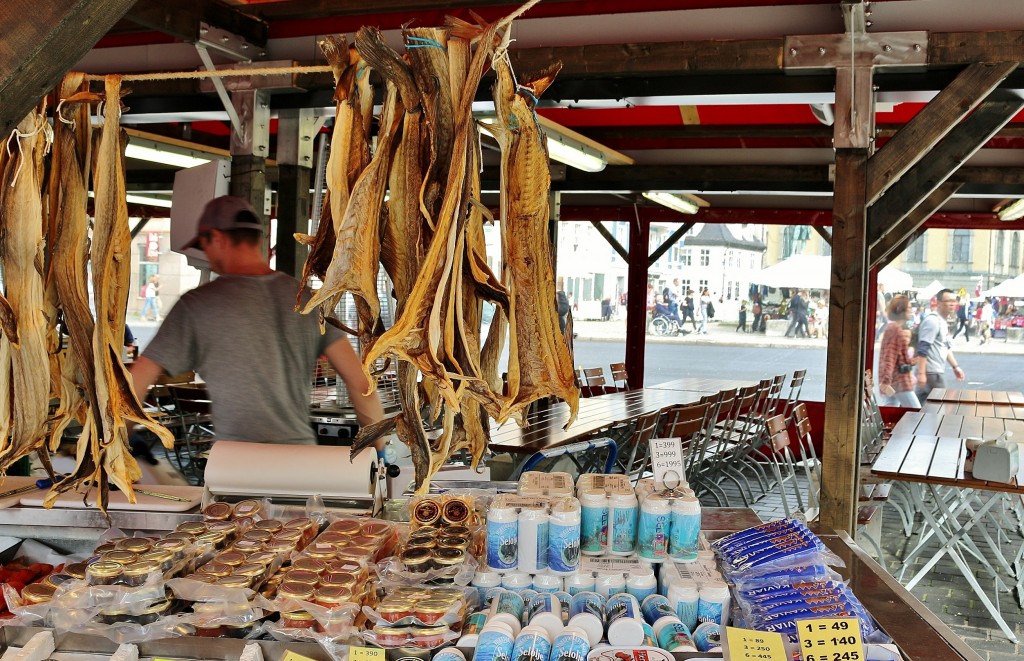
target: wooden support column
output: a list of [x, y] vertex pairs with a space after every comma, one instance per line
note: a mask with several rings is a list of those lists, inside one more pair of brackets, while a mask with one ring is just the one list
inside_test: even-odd
[[627, 366], [628, 380], [631, 387], [638, 388], [644, 385], [645, 352], [647, 319], [646, 303], [648, 276], [648, 258], [650, 229], [647, 221], [636, 218], [630, 222], [627, 313], [625, 362]]
[[864, 349], [866, 329], [864, 319], [867, 261], [866, 167], [868, 156], [867, 149], [838, 149], [836, 156], [836, 185], [833, 214], [832, 243], [832, 276], [830, 294], [829, 327], [825, 393], [824, 447], [822, 457], [821, 510], [819, 520], [823, 530], [844, 530], [852, 535], [856, 524], [859, 457], [859, 438], [864, 380]]
[[279, 113], [277, 155], [278, 168], [277, 235], [274, 241], [276, 258], [276, 269], [299, 278], [309, 249], [295, 240], [294, 233], [309, 233], [313, 150], [313, 135], [317, 125], [312, 109], [284, 110]]
[[[230, 194], [240, 197], [248, 201], [260, 216], [264, 231], [269, 236], [269, 219], [267, 206], [266, 159], [268, 154], [270, 114], [269, 105], [269, 93], [262, 90], [246, 90], [232, 93], [232, 102], [241, 122], [240, 130], [232, 130], [231, 143], [232, 167], [231, 171]], [[264, 243], [264, 252], [268, 253], [269, 241]]]

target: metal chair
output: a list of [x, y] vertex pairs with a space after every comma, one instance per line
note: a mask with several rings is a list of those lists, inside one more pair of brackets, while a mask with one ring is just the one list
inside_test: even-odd
[[796, 370], [790, 383], [789, 390], [785, 403], [781, 412], [792, 425], [792, 411], [799, 402], [803, 384], [806, 376], [806, 370]]
[[712, 405], [710, 401], [703, 401], [695, 404], [677, 405], [664, 409], [659, 432], [659, 438], [681, 438], [684, 461], [684, 471], [687, 482], [691, 482], [691, 472], [694, 467], [694, 459], [702, 437], [705, 433], [707, 421]]
[[617, 454], [616, 465], [617, 469], [632, 479], [635, 485], [643, 476], [646, 471], [650, 461], [649, 448], [649, 441], [655, 436], [662, 411], [658, 410], [639, 416], [632, 434], [628, 440], [619, 446]]
[[790, 438], [788, 425], [785, 416], [777, 415], [766, 419], [765, 424], [769, 440], [767, 448], [771, 466], [775, 474], [776, 484], [783, 506], [786, 517], [790, 517], [790, 509], [784, 486], [787, 482], [791, 484], [797, 500], [798, 510], [804, 510], [803, 501], [797, 481], [794, 458], [790, 449]]
[[205, 388], [198, 385], [168, 385], [167, 388], [173, 403], [176, 422], [180, 429], [180, 435], [176, 438], [174, 453], [177, 467], [188, 480], [197, 485], [202, 485], [204, 470], [202, 455], [209, 447], [213, 440], [212, 415], [212, 403]]
[[604, 376], [603, 368], [598, 367], [596, 368], [584, 368], [583, 373], [586, 379], [586, 383], [592, 395], [599, 395], [608, 393], [607, 383]]

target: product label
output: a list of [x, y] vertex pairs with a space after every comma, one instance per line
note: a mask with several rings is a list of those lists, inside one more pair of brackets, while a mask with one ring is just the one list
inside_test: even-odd
[[709, 651], [714, 648], [721, 647], [722, 643], [722, 633], [720, 625], [712, 623], [704, 623], [692, 631], [692, 636], [693, 642], [698, 651], [705, 652]]
[[463, 629], [462, 633], [463, 635], [474, 634], [479, 634], [487, 620], [487, 612], [478, 612], [471, 615]]
[[518, 521], [504, 523], [489, 521], [487, 525], [487, 563], [488, 567], [499, 570], [514, 570], [518, 564]]
[[635, 600], [630, 596], [622, 596], [616, 595], [609, 599], [606, 605], [606, 612], [607, 622], [609, 625], [614, 621], [624, 617], [628, 618], [639, 619], [638, 614], [635, 609]]
[[611, 551], [618, 553], [629, 553], [633, 551], [636, 543], [637, 529], [637, 520], [638, 508], [634, 506], [626, 508], [611, 508], [610, 513], [612, 530], [611, 535]]
[[643, 646], [657, 647], [658, 645], [653, 627], [646, 622], [642, 622], [644, 637], [642, 644]]
[[698, 587], [714, 580], [720, 580], [720, 574], [715, 570], [701, 563], [692, 563], [674, 563], [677, 574], [681, 579], [690, 579], [697, 583]]
[[348, 659], [351, 661], [384, 661], [385, 657], [385, 649], [350, 646]]
[[670, 553], [671, 557], [693, 560], [697, 558], [698, 543], [701, 521], [701, 516], [699, 512], [694, 514], [685, 514], [678, 512], [671, 512]]
[[678, 600], [675, 605], [675, 614], [678, 619], [692, 629], [697, 626], [698, 599], [695, 597], [691, 600]]
[[796, 622], [801, 651], [804, 661], [830, 661], [837, 659], [844, 661], [862, 661], [866, 658], [861, 636], [860, 624], [857, 618], [822, 618], [824, 619], [800, 620]]
[[530, 600], [528, 610], [528, 619], [532, 620], [537, 614], [545, 612], [556, 613], [560, 612], [561, 606], [554, 595], [549, 593], [537, 595]]
[[535, 490], [542, 490], [551, 492], [572, 493], [574, 486], [566, 474], [562, 473], [553, 473], [531, 472], [524, 475], [520, 489]]
[[551, 650], [551, 645], [546, 638], [532, 633], [527, 633], [518, 635], [515, 641], [512, 656], [512, 661], [548, 661]]
[[608, 537], [608, 509], [604, 507], [594, 507], [582, 506], [581, 540], [582, 553], [601, 553], [607, 545]]
[[699, 623], [709, 622], [721, 625], [724, 603], [715, 601], [707, 601], [699, 598], [697, 610], [697, 619]]
[[580, 562], [580, 524], [564, 525], [549, 523], [548, 565], [551, 571], [561, 573], [570, 573], [578, 570]]
[[726, 636], [728, 644], [729, 658], [738, 660], [753, 661], [785, 661], [788, 657], [785, 651], [781, 634], [726, 627]]
[[513, 639], [504, 632], [491, 630], [483, 632], [479, 637], [476, 651], [474, 657], [474, 661], [511, 661], [513, 649]]
[[548, 552], [550, 540], [550, 526], [548, 521], [544, 521], [537, 528], [536, 566], [538, 572], [547, 569], [548, 565]]
[[570, 601], [570, 615], [573, 616], [583, 613], [588, 613], [594, 615], [600, 620], [604, 621], [604, 601], [599, 594], [591, 592], [583, 592], [573, 596]]
[[641, 510], [640, 515], [637, 539], [639, 557], [655, 560], [662, 560], [668, 557], [668, 540], [670, 528], [670, 513], [652, 513]]
[[520, 509], [545, 509], [549, 503], [549, 499], [541, 497], [530, 497], [507, 494], [500, 496], [499, 506]]
[[503, 613], [507, 613], [512, 615], [517, 619], [521, 619], [525, 608], [525, 604], [522, 596], [515, 592], [505, 590], [498, 594], [492, 609], [494, 614]]
[[651, 439], [650, 448], [653, 474], [656, 487], [661, 488], [667, 481], [669, 487], [674, 487], [685, 480], [685, 472], [683, 464], [683, 455], [680, 438], [672, 438], [670, 439]]
[[639, 560], [627, 558], [589, 557], [585, 557], [581, 559], [581, 571], [586, 572], [609, 573], [629, 573], [641, 568], [641, 564]]
[[550, 656], [550, 661], [585, 661], [590, 650], [589, 642], [585, 636], [581, 636], [570, 633], [568, 634], [561, 634], [556, 637], [552, 645]]
[[678, 622], [670, 622], [669, 624], [661, 628], [657, 638], [658, 645], [662, 648], [668, 651], [687, 651], [680, 648], [688, 647], [694, 648], [689, 629], [683, 624]]
[[677, 616], [675, 612], [667, 598], [660, 595], [653, 595], [644, 599], [641, 603], [641, 610], [645, 620], [649, 623], [652, 624], [663, 617], [672, 617]]

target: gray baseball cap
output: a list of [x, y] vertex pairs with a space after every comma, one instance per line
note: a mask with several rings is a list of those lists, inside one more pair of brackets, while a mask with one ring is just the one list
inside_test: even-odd
[[242, 198], [228, 195], [219, 197], [212, 200], [205, 206], [198, 222], [196, 236], [181, 248], [199, 247], [199, 240], [202, 235], [207, 234], [212, 230], [228, 231], [238, 229], [254, 229], [263, 232], [263, 228], [259, 216], [250, 204]]

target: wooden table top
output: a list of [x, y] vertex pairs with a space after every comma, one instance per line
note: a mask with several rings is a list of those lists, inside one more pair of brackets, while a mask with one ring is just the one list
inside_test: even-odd
[[958, 436], [907, 435], [891, 437], [874, 462], [871, 469], [872, 474], [882, 477], [899, 480], [1012, 493], [1024, 494], [1024, 466], [1013, 481], [1006, 483], [977, 480], [963, 469], [966, 452], [964, 438]]
[[1019, 406], [1002, 403], [958, 402], [940, 401], [926, 401], [919, 412], [937, 414], [1002, 418], [1024, 420], [1024, 406]]
[[909, 412], [904, 415], [892, 430], [892, 437], [925, 436], [939, 436], [963, 439], [973, 437], [989, 440], [994, 439], [1005, 431], [1012, 431], [1015, 438], [1024, 441], [1024, 420], [994, 417], [923, 412]]
[[646, 387], [649, 390], [665, 390], [710, 393], [714, 393], [725, 390], [736, 389], [753, 385], [751, 381], [705, 377], [685, 377]]
[[927, 401], [967, 403], [983, 403], [1006, 404], [1014, 406], [1024, 406], [1024, 393], [1017, 391], [1000, 391], [957, 389], [938, 388], [931, 390], [927, 397]]
[[612, 425], [629, 421], [643, 415], [672, 405], [697, 403], [703, 395], [718, 393], [718, 388], [711, 390], [662, 390], [654, 388], [644, 388], [581, 399], [577, 418], [568, 430], [563, 429], [569, 418], [569, 406], [563, 402], [534, 410], [529, 416], [526, 427], [520, 427], [512, 420], [499, 427], [492, 425], [489, 448], [495, 452], [506, 452], [519, 454], [535, 452], [568, 444], [582, 439]]

